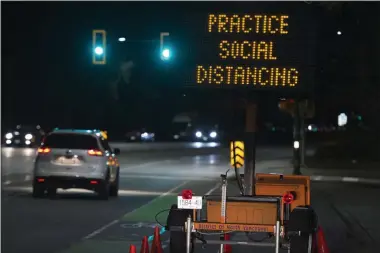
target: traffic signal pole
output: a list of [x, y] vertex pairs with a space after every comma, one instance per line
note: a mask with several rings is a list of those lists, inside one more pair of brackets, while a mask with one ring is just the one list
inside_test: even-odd
[[301, 154], [301, 167], [304, 166], [305, 166], [305, 162], [306, 148], [305, 144], [306, 142], [305, 123], [305, 122], [304, 118], [301, 118], [300, 121], [300, 136], [301, 140], [300, 144]]
[[254, 195], [255, 189], [254, 191], [255, 179], [255, 170], [256, 148], [256, 127], [257, 109], [257, 105], [255, 101], [247, 101], [246, 108], [246, 115], [245, 138], [244, 142], [245, 148], [245, 155], [244, 178], [244, 195]]
[[303, 148], [303, 145], [301, 145], [301, 124], [300, 105], [299, 100], [296, 100], [295, 105], [294, 122], [293, 143], [293, 174], [296, 175], [301, 175], [301, 148]]

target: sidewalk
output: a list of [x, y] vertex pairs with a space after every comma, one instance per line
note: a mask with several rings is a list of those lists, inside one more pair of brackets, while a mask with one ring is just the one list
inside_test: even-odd
[[301, 170], [303, 174], [311, 176], [313, 181], [335, 181], [352, 182], [374, 184], [380, 184], [380, 162], [362, 162], [354, 160], [350, 161], [338, 161], [326, 160], [321, 162], [311, 161], [306, 163], [306, 166], [303, 166]]
[[[312, 163], [301, 167], [301, 173], [304, 175], [311, 176], [312, 181], [342, 182], [361, 183], [380, 185], [380, 163], [362, 163], [358, 162], [354, 163], [347, 162], [343, 163], [344, 162], [337, 163], [326, 162], [322, 163]], [[276, 160], [257, 162], [256, 165], [256, 173], [272, 173], [288, 175], [293, 174], [293, 167], [292, 162], [286, 159], [281, 160]], [[236, 176], [233, 170], [229, 172], [229, 178], [233, 179]], [[244, 169], [239, 172], [243, 173]]]

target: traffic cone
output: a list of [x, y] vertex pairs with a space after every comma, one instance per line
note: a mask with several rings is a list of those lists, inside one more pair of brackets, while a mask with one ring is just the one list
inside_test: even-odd
[[149, 248], [148, 237], [146, 236], [144, 236], [142, 241], [142, 245], [141, 248], [140, 253], [149, 253]]
[[317, 233], [313, 233], [312, 238], [312, 253], [317, 253]]
[[[232, 253], [232, 246], [229, 244], [223, 244], [223, 253]], [[227, 233], [225, 234], [224, 235], [224, 241], [229, 241], [230, 239], [230, 235], [231, 234]]]
[[129, 253], [136, 253], [136, 247], [134, 245], [130, 245]]
[[154, 232], [154, 237], [152, 243], [151, 253], [163, 253], [163, 250], [160, 237], [160, 230], [158, 226], [156, 226]]
[[317, 232], [317, 252], [320, 253], [330, 253], [325, 237], [324, 233], [321, 227], [319, 225]]

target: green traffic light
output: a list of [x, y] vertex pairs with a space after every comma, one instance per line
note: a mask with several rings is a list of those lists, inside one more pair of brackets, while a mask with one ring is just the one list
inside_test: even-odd
[[169, 49], [163, 49], [162, 52], [162, 59], [164, 60], [168, 60], [170, 57], [171, 56], [170, 51]]
[[104, 53], [104, 49], [102, 47], [98, 46], [94, 49], [95, 54], [98, 55], [102, 55]]

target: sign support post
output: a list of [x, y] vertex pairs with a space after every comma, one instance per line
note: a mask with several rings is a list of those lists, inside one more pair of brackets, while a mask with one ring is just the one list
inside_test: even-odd
[[244, 195], [254, 195], [255, 191], [254, 187], [255, 183], [255, 170], [256, 148], [256, 129], [257, 107], [257, 103], [254, 101], [247, 101], [246, 108], [246, 116], [245, 139], [245, 155], [244, 178]]

